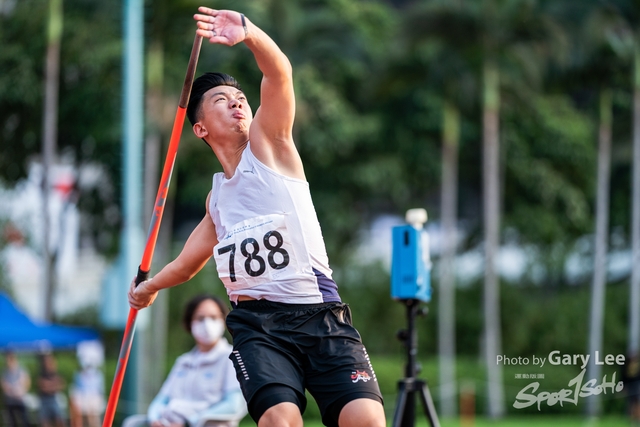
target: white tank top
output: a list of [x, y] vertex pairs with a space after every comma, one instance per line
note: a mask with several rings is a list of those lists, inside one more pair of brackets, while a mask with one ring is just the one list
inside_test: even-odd
[[215, 225], [219, 243], [214, 248], [214, 255], [219, 276], [223, 282], [231, 301], [237, 302], [240, 295], [277, 302], [296, 304], [312, 304], [325, 302], [340, 301], [336, 284], [333, 280], [320, 227], [310, 194], [308, 183], [303, 180], [287, 177], [267, 167], [254, 156], [248, 144], [232, 179], [226, 179], [223, 173], [216, 173], [213, 177], [213, 184], [209, 207], [210, 214]]

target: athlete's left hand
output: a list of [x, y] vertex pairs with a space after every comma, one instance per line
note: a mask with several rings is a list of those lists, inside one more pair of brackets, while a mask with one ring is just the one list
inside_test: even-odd
[[[204, 7], [199, 7], [200, 14], [195, 14], [194, 18], [197, 22], [198, 29], [196, 33], [214, 43], [232, 46], [244, 40], [246, 36], [242, 21], [241, 14], [238, 12], [227, 10], [217, 10]], [[245, 24], [249, 26], [249, 21], [245, 17]]]
[[136, 286], [135, 276], [131, 283], [130, 288], [128, 293], [128, 297], [129, 303], [131, 308], [138, 310], [145, 308], [149, 306], [153, 303], [157, 296], [157, 291], [150, 289], [151, 279], [142, 282]]

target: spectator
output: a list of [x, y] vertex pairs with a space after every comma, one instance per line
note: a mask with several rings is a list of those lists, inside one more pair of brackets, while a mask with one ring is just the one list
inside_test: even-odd
[[21, 424], [25, 426], [29, 426], [24, 398], [30, 388], [31, 382], [29, 374], [19, 364], [16, 355], [9, 351], [5, 356], [6, 366], [0, 378], [1, 386], [4, 398], [3, 400], [5, 408], [9, 416], [9, 420], [10, 426], [15, 427]]
[[63, 427], [64, 424], [62, 411], [58, 402], [56, 395], [64, 389], [65, 385], [64, 381], [57, 371], [57, 363], [52, 353], [45, 353], [40, 356], [40, 372], [37, 381], [37, 385], [40, 402], [40, 419], [42, 427]]
[[79, 372], [76, 372], [70, 394], [70, 400], [72, 411], [71, 423], [73, 427], [83, 427], [85, 417], [89, 427], [99, 427], [100, 423], [100, 415], [104, 409], [104, 381], [102, 372], [96, 367], [86, 363]]
[[201, 419], [218, 420], [207, 422], [206, 426], [225, 427], [237, 426], [238, 422], [246, 413], [246, 406], [238, 383], [233, 365], [229, 357], [232, 347], [223, 335], [225, 330], [225, 318], [229, 310], [221, 299], [208, 295], [198, 295], [187, 303], [183, 316], [183, 326], [195, 338], [196, 347], [178, 358], [158, 394], [151, 403], [146, 416], [134, 416], [124, 422], [126, 426], [140, 425], [140, 421], [145, 421], [152, 427], [196, 426]]

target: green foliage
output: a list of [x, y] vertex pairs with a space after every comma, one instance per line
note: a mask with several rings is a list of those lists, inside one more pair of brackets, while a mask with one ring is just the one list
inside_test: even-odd
[[591, 123], [585, 115], [576, 110], [568, 99], [559, 96], [543, 97], [534, 95], [526, 100], [514, 100], [503, 115], [504, 137], [506, 148], [505, 206], [506, 226], [513, 226], [524, 240], [546, 245], [566, 241], [589, 231], [591, 224], [590, 204], [595, 177], [593, 172], [595, 168], [596, 146], [593, 142], [595, 132]]
[[[103, 233], [116, 233], [118, 225], [117, 210], [109, 209], [119, 197], [120, 165], [120, 88], [122, 80], [120, 74], [121, 53], [120, 28], [120, 7], [114, 2], [95, 2], [83, 0], [66, 5], [61, 46], [59, 92], [57, 150], [81, 165], [91, 164], [93, 168], [102, 168], [106, 174], [99, 189], [80, 189], [79, 208], [86, 214], [88, 234], [103, 235], [97, 241], [101, 249], [108, 253], [113, 247], [113, 238]], [[41, 148], [43, 95], [44, 89], [44, 62], [46, 50], [47, 7], [42, 7], [42, 1], [25, 0], [16, 3], [10, 13], [0, 14], [0, 103], [0, 177], [9, 185], [25, 177], [29, 159], [37, 158]], [[101, 22], [98, 31], [95, 22]]]
[[3, 148], [0, 157], [0, 173], [3, 179], [11, 183], [26, 175], [26, 159], [29, 154], [38, 150], [40, 137], [39, 133], [42, 101], [42, 58], [44, 53], [45, 35], [43, 24], [47, 9], [39, 6], [38, 1], [24, 1], [17, 5], [12, 15], [0, 15], [0, 38], [2, 46], [0, 53], [0, 67], [3, 71], [0, 75], [0, 130], [0, 144]]
[[[523, 241], [543, 245], [574, 240], [591, 228], [595, 147], [593, 125], [595, 111], [589, 97], [584, 103], [578, 84], [589, 80], [573, 78], [590, 72], [589, 61], [599, 62], [597, 42], [615, 53], [626, 39], [610, 29], [625, 28], [621, 19], [634, 12], [621, 2], [618, 12], [601, 11], [595, 2], [587, 2], [578, 9], [567, 2], [416, 2], [414, 6], [395, 9], [380, 1], [315, 0], [273, 1], [244, 1], [243, 12], [275, 39], [292, 61], [297, 99], [296, 139], [334, 266], [343, 263], [360, 226], [381, 212], [401, 212], [409, 207], [426, 205], [437, 221], [440, 172], [441, 119], [443, 98], [453, 100], [461, 106], [460, 214], [471, 230], [470, 244], [478, 236], [480, 185], [479, 79], [484, 53], [491, 52], [501, 68], [504, 96], [501, 112], [504, 144], [504, 226], [515, 229]], [[80, 195], [80, 208], [91, 220], [87, 227], [108, 253], [116, 249], [119, 220], [112, 207], [120, 200], [120, 162], [121, 8], [115, 4], [85, 1], [65, 3], [60, 96], [59, 149], [73, 153], [78, 163], [96, 162], [106, 168], [109, 191], [88, 190]], [[40, 150], [41, 120], [46, 9], [29, 0], [17, 3], [11, 12], [0, 16], [0, 69], [0, 129], [0, 174], [11, 184], [24, 175], [26, 160]], [[148, 74], [161, 83], [162, 122], [155, 124], [166, 141], [192, 40], [194, 24], [191, 16], [198, 2], [158, 0], [147, 6], [145, 29], [149, 49], [158, 47], [163, 59]], [[176, 227], [202, 217], [204, 200], [211, 186], [211, 175], [221, 169], [206, 147], [193, 136], [186, 125], [172, 185], [176, 195]], [[213, 46], [204, 41], [198, 70], [223, 70], [238, 77], [255, 109], [259, 104], [259, 72], [248, 48]], [[621, 154], [612, 172], [617, 185], [611, 201], [624, 209], [628, 178], [628, 158]], [[628, 227], [628, 219], [619, 208], [612, 217], [612, 226]], [[616, 102], [616, 117], [628, 115], [632, 104], [628, 101]], [[219, 0], [212, 7], [237, 8], [238, 2]], [[589, 40], [578, 36], [589, 29], [597, 29]], [[621, 121], [619, 134], [628, 133], [628, 122]], [[613, 68], [617, 74], [629, 68]]]

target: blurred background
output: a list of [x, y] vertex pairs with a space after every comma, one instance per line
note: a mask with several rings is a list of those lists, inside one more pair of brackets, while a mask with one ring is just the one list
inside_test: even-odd
[[[579, 397], [575, 403], [546, 402], [517, 410], [513, 405], [519, 392], [531, 382], [540, 382], [539, 392], [571, 389], [570, 381], [581, 373], [581, 364], [533, 366], [533, 356], [548, 359], [549, 353], [592, 355], [584, 380], [619, 382], [627, 366], [593, 363], [596, 354], [632, 357], [640, 346], [640, 3], [633, 0], [247, 0], [243, 1], [147, 0], [0, 0], [0, 290], [34, 321], [90, 327], [99, 334], [105, 350], [104, 376], [108, 394], [128, 311], [126, 291], [139, 263], [196, 26], [191, 18], [199, 5], [239, 10], [273, 38], [293, 63], [297, 108], [295, 135], [343, 301], [351, 304], [355, 322], [370, 353], [391, 417], [397, 394], [397, 381], [404, 375], [405, 349], [395, 333], [406, 324], [404, 306], [390, 297], [391, 227], [402, 224], [407, 208], [428, 210], [433, 292], [426, 316], [418, 318], [418, 356], [441, 418], [465, 425], [490, 420], [546, 420], [603, 418], [602, 425], [627, 425], [629, 407], [626, 391]], [[178, 322], [183, 305], [192, 295], [205, 291], [225, 296], [212, 260], [192, 282], [164, 292], [151, 309], [142, 311], [117, 417], [145, 411], [177, 356], [194, 345]], [[213, 153], [185, 125], [155, 255], [152, 274], [173, 258], [202, 216], [213, 173], [222, 171]], [[261, 75], [246, 46], [224, 47], [203, 42], [197, 73], [221, 70], [238, 78], [255, 112]], [[71, 345], [57, 353], [61, 374], [70, 377], [78, 365]], [[499, 355], [530, 362], [497, 363]], [[305, 418], [318, 419], [317, 409], [310, 405]], [[25, 350], [25, 364], [34, 366]]]

